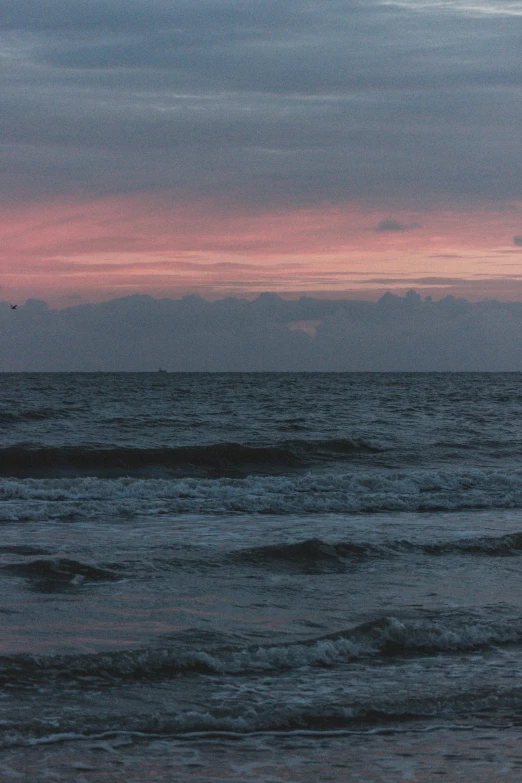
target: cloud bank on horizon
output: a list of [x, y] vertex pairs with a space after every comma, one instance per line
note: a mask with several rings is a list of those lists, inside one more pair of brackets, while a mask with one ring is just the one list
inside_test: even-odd
[[77, 295], [91, 301], [138, 291], [167, 296], [194, 291], [210, 296], [269, 290], [285, 293], [357, 291], [369, 296], [382, 292], [382, 279], [395, 277], [394, 287], [405, 291], [413, 280], [446, 277], [448, 290], [481, 299], [495, 282], [495, 296], [522, 299], [522, 286], [514, 275], [522, 260], [522, 193], [520, 128], [522, 124], [522, 3], [518, 0], [363, 0], [177, 0], [0, 0], [1, 111], [0, 136], [3, 170], [0, 182], [1, 282], [10, 297], [43, 297], [64, 305]]
[[211, 302], [197, 296], [158, 300], [142, 294], [101, 303], [82, 304], [60, 310], [50, 309], [44, 301], [31, 299], [13, 311], [7, 302], [0, 303], [0, 372], [81, 371], [156, 371], [160, 368], [174, 371], [522, 371], [522, 302], [481, 301], [473, 303], [450, 296], [437, 301], [411, 290], [403, 297], [387, 293], [378, 301], [301, 298], [291, 302], [268, 292], [253, 300], [228, 298]]

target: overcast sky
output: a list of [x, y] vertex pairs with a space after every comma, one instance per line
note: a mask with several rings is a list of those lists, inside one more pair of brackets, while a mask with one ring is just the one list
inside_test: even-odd
[[2, 172], [0, 179], [0, 298], [21, 301], [28, 297], [44, 298], [57, 307], [134, 293], [173, 297], [192, 292], [214, 300], [225, 295], [255, 296], [262, 290], [288, 295], [379, 297], [387, 289], [405, 292], [410, 286], [439, 297], [452, 292], [471, 298], [522, 299], [522, 0], [79, 0], [0, 0], [0, 133]]

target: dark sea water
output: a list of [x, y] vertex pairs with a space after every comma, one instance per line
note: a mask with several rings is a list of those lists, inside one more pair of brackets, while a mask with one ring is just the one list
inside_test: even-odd
[[522, 771], [522, 374], [154, 374], [0, 374], [0, 624], [0, 780], [96, 782], [122, 781], [308, 781], [433, 781], [521, 781]]

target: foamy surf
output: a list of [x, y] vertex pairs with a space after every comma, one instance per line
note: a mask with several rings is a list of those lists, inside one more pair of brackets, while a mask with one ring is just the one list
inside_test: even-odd
[[233, 513], [286, 514], [413, 512], [454, 511], [471, 509], [522, 508], [522, 470], [437, 470], [325, 472], [293, 476], [251, 476], [241, 479], [147, 479], [123, 478], [111, 479], [94, 477], [41, 479], [3, 478], [0, 482], [0, 521], [22, 521], [46, 519], [94, 518], [104, 513], [134, 515], [155, 514], [229, 514]]

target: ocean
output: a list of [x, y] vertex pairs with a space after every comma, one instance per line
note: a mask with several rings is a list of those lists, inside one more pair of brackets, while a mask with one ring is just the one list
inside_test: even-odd
[[112, 782], [120, 781], [379, 782], [444, 780], [448, 783], [522, 781], [522, 374], [188, 373], [0, 374], [0, 623], [0, 780]]

